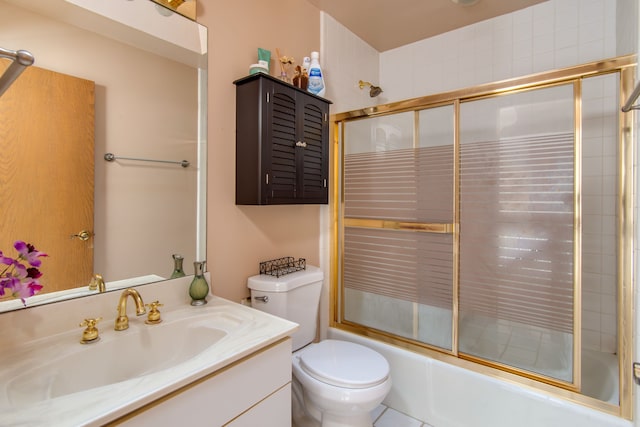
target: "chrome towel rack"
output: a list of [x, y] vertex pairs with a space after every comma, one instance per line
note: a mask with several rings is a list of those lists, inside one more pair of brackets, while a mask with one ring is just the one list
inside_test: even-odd
[[186, 160], [178, 161], [147, 159], [142, 158], [124, 157], [116, 156], [112, 153], [107, 153], [104, 155], [104, 159], [109, 162], [116, 160], [130, 160], [135, 161], [152, 162], [163, 163], [178, 164], [185, 168], [189, 166], [190, 162]]
[[634, 89], [626, 103], [624, 105], [621, 109], [622, 112], [628, 112], [632, 110], [636, 110], [640, 109], [640, 105], [634, 105], [634, 103], [638, 98], [640, 95], [640, 83], [638, 83]]
[[8, 66], [2, 75], [0, 75], [0, 97], [4, 93], [26, 68], [34, 63], [35, 59], [31, 53], [25, 50], [14, 51], [0, 47], [0, 58], [12, 59], [12, 63]]

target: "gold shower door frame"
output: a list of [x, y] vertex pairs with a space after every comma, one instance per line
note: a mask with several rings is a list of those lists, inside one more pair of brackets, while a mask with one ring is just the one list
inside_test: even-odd
[[[618, 251], [617, 266], [619, 391], [621, 404], [615, 405], [580, 394], [581, 314], [581, 179], [581, 83], [583, 78], [618, 72], [620, 76], [619, 102], [621, 107], [633, 90], [636, 60], [635, 54], [503, 81], [332, 115], [333, 125], [331, 211], [332, 219], [330, 326], [373, 338], [428, 355], [433, 358], [491, 376], [521, 383], [557, 397], [565, 398], [602, 411], [628, 419], [633, 417], [632, 369], [633, 339], [633, 236], [634, 178], [633, 161], [635, 153], [634, 140], [634, 113], [619, 113], [619, 160], [617, 218]], [[561, 84], [572, 84], [574, 88], [574, 160], [574, 324], [573, 385], [523, 370], [458, 353], [459, 221], [459, 136], [460, 103], [527, 90], [542, 88]], [[344, 123], [354, 120], [411, 111], [417, 111], [444, 105], [454, 105], [454, 224], [432, 224], [344, 218], [344, 157], [343, 153]], [[347, 226], [453, 234], [454, 260], [452, 322], [452, 351], [446, 350], [346, 321], [341, 303], [345, 299], [342, 285], [344, 228]]]

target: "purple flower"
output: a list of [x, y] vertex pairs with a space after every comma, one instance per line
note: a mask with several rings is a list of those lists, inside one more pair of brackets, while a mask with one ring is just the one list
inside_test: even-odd
[[28, 278], [37, 279], [42, 276], [42, 273], [37, 268], [33, 267], [29, 268], [27, 268], [27, 276]]
[[9, 289], [10, 294], [15, 298], [20, 298], [25, 306], [26, 304], [25, 299], [34, 295], [40, 291], [44, 287], [35, 280], [27, 281], [24, 282], [16, 279], [11, 281], [10, 285], [5, 287], [5, 290]]
[[26, 243], [22, 241], [16, 241], [14, 244], [15, 249], [20, 253], [19, 258], [26, 260], [32, 267], [38, 267], [42, 264], [38, 257], [48, 256], [46, 253], [36, 250], [34, 246]]
[[0, 253], [0, 264], [4, 264], [9, 266], [12, 265], [15, 260], [14, 259], [9, 257], [5, 257], [2, 252], [1, 250]]
[[1, 278], [0, 281], [0, 296], [4, 296], [5, 294], [5, 289], [10, 288], [13, 286], [13, 282], [18, 280], [19, 279], [13, 277], [9, 277], [7, 278]]
[[[48, 256], [46, 253], [36, 250], [34, 246], [21, 241], [16, 241], [13, 246], [18, 252], [18, 257], [14, 259], [6, 256], [0, 251], [0, 264], [5, 265], [4, 269], [0, 268], [0, 296], [5, 296], [8, 292], [10, 297], [20, 298], [26, 306], [26, 298], [33, 296], [44, 287], [36, 280], [43, 275], [38, 268], [41, 264], [41, 260], [38, 258]], [[29, 264], [29, 268], [20, 262], [25, 261]]]

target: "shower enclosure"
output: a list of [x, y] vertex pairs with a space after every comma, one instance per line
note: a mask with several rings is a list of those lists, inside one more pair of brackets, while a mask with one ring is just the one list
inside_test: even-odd
[[[619, 110], [632, 86], [633, 59], [625, 57], [548, 73], [336, 115], [336, 148], [334, 155], [336, 215], [333, 325], [451, 360], [467, 360], [529, 381], [568, 390], [588, 404], [624, 415], [630, 405], [629, 380], [631, 311], [624, 301], [630, 300], [632, 219], [630, 118]], [[610, 367], [613, 379], [589, 379], [593, 359]]]

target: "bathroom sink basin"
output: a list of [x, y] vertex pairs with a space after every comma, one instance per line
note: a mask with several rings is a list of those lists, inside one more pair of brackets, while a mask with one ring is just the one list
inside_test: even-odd
[[[107, 293], [85, 300], [64, 301], [65, 316], [50, 322], [52, 311], [59, 312], [61, 307], [44, 306], [2, 314], [0, 336], [0, 425], [25, 427], [40, 425], [86, 427], [99, 427], [182, 390], [192, 384], [205, 378], [211, 381], [228, 366], [286, 338], [297, 328], [296, 324], [214, 296], [210, 297], [207, 305], [195, 308], [183, 300], [187, 289], [151, 283], [142, 294], [165, 301], [161, 324], [145, 325], [146, 316], [136, 317], [129, 308], [129, 330], [114, 331], [116, 309], [120, 294]], [[112, 312], [112, 318], [102, 320], [98, 325], [100, 341], [89, 344], [80, 344], [83, 329], [77, 325], [89, 314], [103, 315]], [[181, 284], [188, 286], [190, 281], [186, 280]]]
[[[13, 406], [29, 405], [37, 401], [45, 400], [106, 386], [156, 373], [179, 365], [199, 355], [225, 337], [228, 333], [216, 325], [210, 313], [167, 320], [155, 325], [144, 324], [144, 317], [131, 318], [131, 326], [128, 330], [116, 332], [111, 324], [99, 323], [101, 339], [96, 342], [84, 345], [79, 343], [80, 330], [74, 331], [73, 336], [53, 337], [59, 344], [42, 342], [25, 352], [20, 356], [29, 362], [30, 367], [17, 374], [5, 384], [8, 402]], [[48, 351], [39, 351], [45, 345]], [[227, 327], [230, 319], [226, 318]]]

